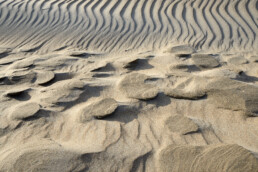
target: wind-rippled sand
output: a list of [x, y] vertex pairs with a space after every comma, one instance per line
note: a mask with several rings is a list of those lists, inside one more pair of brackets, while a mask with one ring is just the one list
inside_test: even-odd
[[134, 172], [138, 171], [155, 172], [222, 171], [229, 172], [258, 172], [258, 37], [258, 19], [257, 0], [160, 0], [87, 0], [1, 0], [0, 6], [0, 172], [47, 171], [59, 172], [69, 171], [82, 172], [86, 171], [95, 172]]

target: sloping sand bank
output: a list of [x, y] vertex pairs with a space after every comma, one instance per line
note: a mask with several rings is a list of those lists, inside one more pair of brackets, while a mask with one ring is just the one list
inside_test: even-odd
[[88, 0], [1, 0], [0, 6], [0, 172], [49, 171], [58, 172], [71, 171], [82, 172], [86, 171], [95, 172], [142, 172], [176, 172], [193, 171], [258, 172], [258, 37], [257, 2], [253, 0], [212, 0], [208, 1], [198, 0], [164, 0], [160, 1], [150, 0]]

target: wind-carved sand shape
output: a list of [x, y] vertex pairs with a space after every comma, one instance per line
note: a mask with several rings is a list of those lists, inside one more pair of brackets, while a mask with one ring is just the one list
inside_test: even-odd
[[136, 58], [131, 60], [127, 62], [126, 61], [123, 65], [123, 68], [130, 70], [141, 70], [153, 68], [153, 66], [148, 63], [148, 59], [142, 59]]
[[193, 47], [186, 45], [179, 45], [181, 46], [176, 46], [169, 49], [164, 52], [166, 52], [174, 54], [179, 57], [187, 57], [192, 56], [190, 55], [196, 52], [196, 51]]
[[11, 49], [5, 48], [0, 48], [0, 58], [2, 58], [8, 56], [11, 51]]
[[5, 92], [4, 95], [7, 96], [11, 97], [14, 96], [21, 94], [30, 88], [26, 87], [19, 87], [17, 88], [11, 89]]
[[54, 79], [55, 75], [55, 73], [51, 71], [37, 71], [36, 82], [36, 84], [41, 85], [45, 84], [49, 82]]
[[26, 46], [26, 45], [17, 49], [19, 51], [17, 52], [22, 52], [27, 53], [34, 52], [41, 48], [42, 47], [44, 43], [40, 43], [42, 44], [35, 44], [32, 46]]
[[[0, 170], [4, 172], [29, 171], [136, 171], [159, 172], [159, 154], [162, 149], [173, 143], [177, 150], [165, 157], [163, 166], [166, 170], [170, 164], [174, 169], [166, 171], [194, 171], [231, 171], [227, 169], [215, 169], [222, 166], [230, 168], [239, 165], [241, 171], [249, 171], [240, 167], [248, 165], [255, 158], [248, 158], [251, 154], [241, 148], [252, 150], [255, 157], [258, 152], [257, 117], [247, 118], [241, 116], [244, 112], [251, 116], [257, 116], [257, 75], [256, 64], [251, 62], [250, 56], [257, 56], [257, 4], [254, 0], [105, 0], [1, 0], [0, 5], [0, 46], [11, 47], [11, 52], [0, 54]], [[42, 108], [36, 114], [18, 121], [9, 118], [10, 112], [16, 108], [16, 103], [26, 102], [29, 98], [29, 102], [38, 102]], [[215, 57], [222, 66], [214, 69], [212, 63], [204, 64], [209, 67], [199, 69], [194, 63], [200, 65], [202, 61], [198, 62], [191, 58], [196, 53], [209, 54], [219, 54]], [[95, 103], [106, 113], [96, 113], [95, 117], [86, 113], [94, 101], [105, 97], [113, 97], [122, 102], [117, 109], [108, 103]], [[21, 91], [21, 95], [8, 98], [2, 96], [8, 88], [28, 87], [30, 91]], [[230, 65], [228, 58], [236, 55], [244, 56], [250, 63], [238, 65]], [[47, 82], [54, 75], [39, 76], [37, 71], [55, 71], [55, 80], [43, 86], [36, 84]], [[124, 85], [119, 86], [127, 75], [135, 72], [144, 73], [143, 77], [131, 77], [130, 81], [124, 80]], [[243, 86], [236, 81], [221, 83], [227, 77], [247, 81]], [[168, 54], [163, 51], [169, 45], [180, 45]], [[217, 143], [230, 143], [241, 145], [224, 147]], [[90, 121], [78, 122], [81, 114], [85, 114], [85, 119]], [[18, 47], [27, 48], [26, 52], [17, 52]], [[75, 50], [83, 51], [73, 55], [68, 53]], [[231, 71], [243, 70], [241, 76]], [[126, 68], [122, 65], [126, 62], [133, 62]], [[160, 78], [143, 79], [150, 76], [159, 76]], [[152, 97], [156, 99], [149, 101], [140, 101]], [[90, 56], [84, 52], [99, 53]], [[42, 116], [48, 119], [32, 120]], [[34, 64], [30, 67], [29, 60], [34, 60]], [[167, 68], [174, 64], [171, 73]], [[105, 118], [107, 111], [112, 114]], [[208, 144], [212, 146], [195, 147]], [[106, 78], [95, 78], [91, 76], [98, 76]], [[166, 93], [169, 97], [162, 93], [158, 94], [158, 91]], [[216, 77], [223, 77], [220, 82]], [[109, 62], [113, 68], [106, 66]], [[101, 117], [106, 120], [96, 120]], [[19, 91], [12, 90], [11, 94]], [[241, 158], [236, 160], [235, 155]], [[141, 60], [131, 61], [136, 58]], [[49, 142], [56, 146], [51, 146]]]
[[214, 68], [216, 69], [207, 70], [203, 70], [200, 72], [193, 74], [200, 77], [214, 78], [212, 77], [222, 77], [227, 78], [236, 79], [242, 71], [242, 70], [226, 68]]
[[169, 117], [166, 121], [166, 124], [171, 132], [173, 132], [185, 135], [186, 134], [199, 131], [198, 130], [198, 126], [190, 119], [182, 115], [175, 115], [177, 116], [173, 116]]
[[195, 65], [200, 68], [203, 69], [208, 69], [218, 67], [220, 65], [218, 61], [212, 56], [207, 54], [194, 54], [193, 56], [192, 54], [192, 59]]
[[200, 146], [183, 146], [171, 145], [167, 147], [161, 151], [159, 160], [161, 172], [185, 171], [198, 172], [203, 171], [216, 172], [221, 171], [234, 172], [239, 171], [239, 172], [243, 171], [248, 172], [257, 172], [258, 166], [258, 161], [251, 152], [245, 149], [240, 146], [233, 144], [220, 144], [222, 145]]
[[206, 94], [206, 93], [203, 88], [199, 88], [199, 85], [201, 85], [206, 82], [205, 79], [198, 77], [190, 77], [174, 88], [169, 88], [165, 89], [164, 93], [169, 96], [174, 98], [181, 99], [185, 99], [196, 100], [201, 98], [205, 96]]
[[36, 74], [35, 72], [27, 70], [21, 69], [20, 70], [10, 71], [11, 72], [7, 74], [7, 77], [11, 85], [12, 84], [21, 84], [28, 83], [28, 84], [33, 82], [35, 78]]
[[178, 71], [187, 72], [189, 70], [190, 66], [186, 64], [173, 64], [168, 68], [172, 71]]
[[206, 94], [205, 92], [197, 90], [187, 91], [183, 89], [180, 89], [177, 88], [173, 89], [169, 89], [165, 90], [165, 94], [171, 97], [179, 99], [183, 99], [196, 100], [201, 98], [205, 96]]
[[197, 77], [190, 77], [178, 85], [174, 88], [168, 88], [163, 92], [167, 95], [174, 98], [195, 100], [203, 97], [207, 95], [208, 100], [211, 104], [220, 108], [233, 110], [234, 111], [243, 111], [245, 116], [253, 117], [254, 116], [258, 116], [258, 87], [254, 85], [250, 85], [243, 82], [238, 81], [223, 77], [218, 77], [214, 79], [205, 78]]
[[107, 63], [104, 65], [102, 65], [91, 70], [91, 72], [110, 72], [115, 71], [115, 69], [111, 63]]
[[94, 118], [100, 119], [108, 116], [115, 112], [116, 108], [117, 110], [118, 105], [116, 101], [117, 100], [115, 100], [111, 98], [105, 98], [101, 100], [93, 103], [89, 105], [82, 109], [79, 117], [79, 121], [81, 122], [85, 122], [93, 119]]
[[83, 161], [82, 155], [71, 151], [66, 150], [61, 146], [55, 143], [50, 143], [42, 139], [37, 139], [38, 141], [33, 144], [31, 143], [27, 145], [21, 144], [23, 145], [13, 146], [3, 160], [1, 156], [0, 168], [4, 171], [16, 172], [29, 171], [51, 172], [80, 171], [87, 171], [86, 165]]
[[221, 108], [228, 109], [235, 111], [239, 111], [239, 110], [244, 112], [246, 116], [258, 116], [258, 87], [253, 85], [246, 84], [242, 82], [232, 80], [223, 78], [218, 78], [220, 79], [216, 79], [212, 82], [209, 82], [206, 87], [206, 91], [208, 95], [208, 100], [217, 106]]
[[18, 69], [27, 68], [33, 65], [34, 64], [33, 60], [28, 60], [24, 59], [26, 60], [20, 60], [14, 63], [7, 68], [12, 69]]
[[0, 59], [0, 65], [9, 65], [15, 62], [24, 58], [23, 56], [12, 56], [6, 55], [9, 57], [1, 58]]
[[229, 63], [236, 65], [246, 64], [248, 62], [247, 59], [246, 59], [242, 56], [235, 56], [237, 57], [233, 57], [228, 60]]
[[30, 117], [34, 116], [40, 109], [40, 108], [39, 104], [38, 104], [34, 102], [30, 102], [28, 103], [22, 104], [15, 107], [11, 113], [10, 115], [10, 119], [15, 120], [22, 120], [27, 118]]
[[41, 99], [42, 101], [55, 104], [64, 103], [68, 103], [77, 100], [81, 94], [84, 90], [82, 88], [85, 86], [83, 82], [79, 80], [73, 79], [69, 79], [71, 80], [66, 80], [55, 84], [48, 87], [44, 90], [41, 92], [43, 93], [45, 98]]
[[68, 53], [69, 56], [78, 57], [87, 58], [94, 55], [98, 55], [98, 54], [86, 52], [84, 51], [73, 51]]
[[258, 63], [258, 56], [251, 56], [250, 59], [251, 63], [252, 62]]
[[124, 92], [125, 93], [127, 97], [132, 98], [144, 100], [151, 99], [156, 97], [158, 93], [158, 90], [154, 85], [146, 83], [144, 82], [149, 78], [147, 75], [135, 73], [131, 73], [133, 74], [129, 74], [123, 78], [119, 85], [120, 90]]

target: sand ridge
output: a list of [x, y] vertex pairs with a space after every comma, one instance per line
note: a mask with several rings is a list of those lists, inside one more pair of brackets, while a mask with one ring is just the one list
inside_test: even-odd
[[1, 43], [9, 47], [16, 47], [17, 51], [28, 52], [39, 50], [44, 51], [51, 51], [61, 49], [68, 47], [74, 47], [105, 52], [112, 51], [135, 50], [144, 47], [148, 49], [154, 48], [160, 48], [174, 43], [189, 44], [194, 47], [200, 49], [218, 49], [221, 51], [233, 49], [235, 50], [254, 50], [257, 45], [257, 30], [258, 24], [255, 18], [257, 15], [256, 3], [252, 0], [216, 0], [206, 1], [198, 0], [194, 1], [180, 0], [164, 0], [160, 1], [150, 0], [139, 0], [125, 1], [115, 0], [111, 1], [101, 0], [83, 1], [73, 0], [69, 1], [61, 0], [52, 1], [40, 0], [36, 1], [26, 0], [10, 1], [12, 0], [5, 0], [0, 3], [1, 15], [0, 23]]

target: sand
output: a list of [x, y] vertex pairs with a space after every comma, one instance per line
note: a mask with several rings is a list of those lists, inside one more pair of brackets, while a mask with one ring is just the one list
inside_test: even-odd
[[1, 0], [0, 5], [0, 156], [0, 172], [23, 172], [27, 171], [58, 172], [144, 172], [186, 172], [190, 171], [201, 172], [209, 171], [234, 172], [258, 172], [258, 19], [257, 2], [253, 0], [159, 0], [88, 0]]

